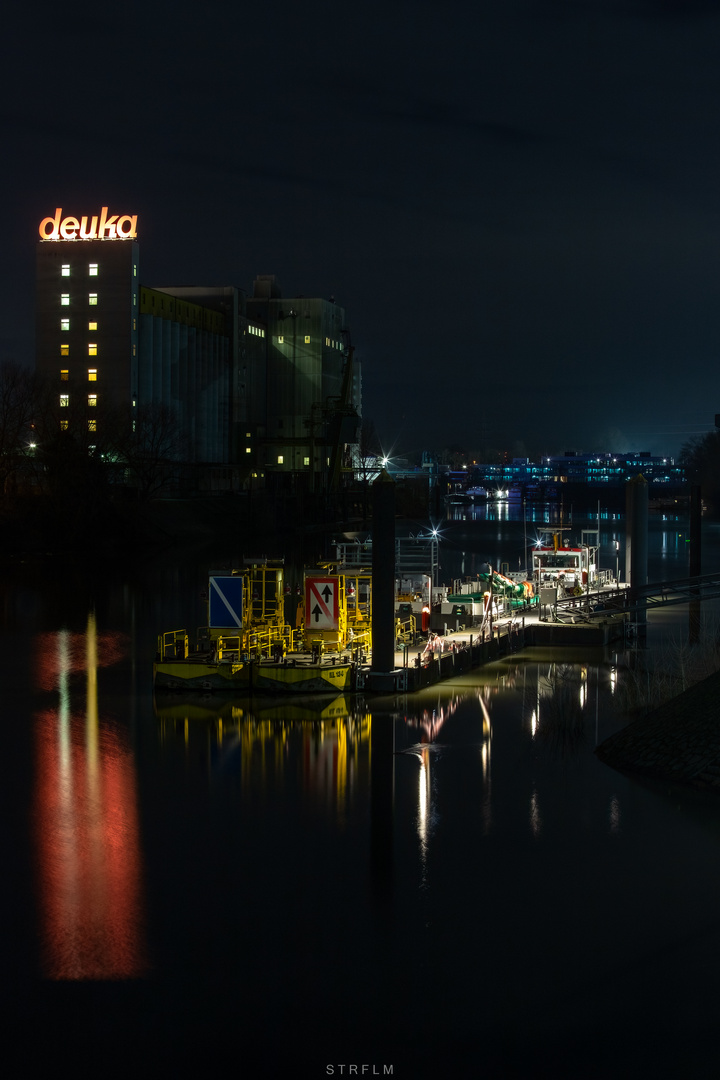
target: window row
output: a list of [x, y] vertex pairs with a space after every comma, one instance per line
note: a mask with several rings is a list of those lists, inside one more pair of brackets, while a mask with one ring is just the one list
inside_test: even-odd
[[[95, 263], [90, 263], [88, 266], [88, 276], [99, 276], [99, 264]], [[61, 277], [71, 277], [71, 268], [70, 264], [61, 264]]]
[[[88, 305], [93, 306], [98, 306], [98, 293], [88, 293]], [[70, 306], [70, 294], [63, 294], [60, 295], [60, 306]], [[137, 306], [137, 294], [133, 292], [133, 307]]]
[[[97, 343], [88, 343], [87, 348], [89, 356], [98, 356], [98, 348]], [[70, 348], [69, 344], [60, 344], [60, 356], [69, 356]]]
[[262, 328], [249, 325], [248, 332], [251, 334], [265, 338], [265, 330]]
[[[87, 430], [91, 432], [97, 432], [97, 422], [94, 418], [87, 421]], [[69, 421], [65, 420], [60, 420], [60, 430], [68, 430], [69, 426]]]
[[[310, 456], [303, 456], [303, 465], [307, 467], [310, 465]], [[284, 455], [280, 454], [277, 457], [277, 464], [281, 465], [284, 464]], [[327, 464], [330, 465], [330, 458], [327, 459]], [[249, 448], [247, 452], [250, 452]]]
[[[98, 370], [93, 368], [87, 370], [87, 380], [93, 382], [97, 381], [98, 375]], [[61, 381], [69, 381], [69, 369], [61, 369], [60, 375]]]
[[[89, 394], [87, 397], [87, 405], [94, 408], [97, 404], [97, 394]], [[69, 407], [69, 394], [60, 394], [60, 407]]]
[[[304, 340], [305, 344], [311, 344], [311, 339], [310, 335], [305, 335]], [[284, 344], [284, 336], [279, 334], [278, 339], [278, 344]]]
[[[70, 322], [69, 318], [62, 318], [60, 322], [61, 331], [70, 331]], [[98, 321], [88, 321], [88, 331], [98, 331]]]
[[[98, 302], [98, 293], [88, 293], [88, 306], [97, 306]], [[61, 306], [70, 306], [70, 294], [61, 294], [60, 302]]]

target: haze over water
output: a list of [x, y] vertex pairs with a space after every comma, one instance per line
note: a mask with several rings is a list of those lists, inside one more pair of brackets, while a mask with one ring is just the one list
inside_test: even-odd
[[[688, 1076], [711, 1060], [718, 1003], [714, 960], [718, 947], [720, 813], [712, 799], [629, 780], [597, 762], [592, 748], [622, 722], [615, 707], [618, 673], [615, 654], [525, 653], [412, 697], [291, 702], [171, 698], [153, 701], [150, 671], [159, 630], [200, 625], [205, 572], [226, 556], [216, 553], [206, 561], [149, 565], [125, 577], [62, 566], [19, 566], [3, 580], [2, 671], [5, 724], [6, 849], [7, 1011], [12, 1020], [11, 1063], [23, 1073], [60, 1058], [76, 1073], [121, 1065], [159, 1074], [229, 1065], [239, 1075], [340, 1075], [340, 1065], [393, 1066], [394, 1076], [585, 1076], [660, 1075], [674, 1064]], [[440, 558], [442, 580], [476, 573], [476, 561], [516, 561], [523, 534], [522, 511], [492, 520], [446, 523]], [[649, 577], [671, 579], [687, 574], [686, 521], [652, 518]], [[682, 607], [650, 615], [649, 641], [684, 631], [688, 612]], [[622, 535], [623, 521], [601, 518], [602, 565], [610, 566], [613, 532]], [[704, 571], [718, 565], [718, 530], [705, 525]]]

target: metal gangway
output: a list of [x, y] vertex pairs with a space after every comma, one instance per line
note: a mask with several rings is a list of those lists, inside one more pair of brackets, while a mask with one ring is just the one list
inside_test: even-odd
[[555, 617], [561, 621], [578, 621], [598, 618], [617, 613], [630, 613], [699, 600], [720, 598], [720, 572], [634, 587], [625, 585], [612, 589], [592, 590], [558, 599], [554, 607]]

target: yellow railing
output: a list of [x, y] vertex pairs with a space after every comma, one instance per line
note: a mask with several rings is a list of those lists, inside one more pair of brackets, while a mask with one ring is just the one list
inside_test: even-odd
[[403, 618], [396, 618], [396, 639], [399, 644], [414, 644], [416, 636], [416, 621], [414, 615], [410, 615]]
[[185, 659], [188, 654], [188, 633], [184, 630], [175, 630], [163, 633], [158, 640], [158, 651], [162, 660], [181, 659]]
[[217, 638], [217, 661], [236, 661], [244, 659], [258, 659], [271, 657], [278, 651], [286, 652], [293, 633], [288, 625], [271, 625], [266, 627], [260, 627], [243, 633], [239, 635], [222, 635]]

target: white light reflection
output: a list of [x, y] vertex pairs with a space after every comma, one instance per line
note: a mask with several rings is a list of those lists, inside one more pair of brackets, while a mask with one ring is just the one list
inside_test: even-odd
[[542, 828], [542, 823], [539, 806], [537, 791], [533, 790], [530, 801], [529, 812], [529, 822], [532, 833], [536, 838], [540, 835]]
[[64, 808], [72, 797], [72, 779], [71, 758], [69, 673], [71, 669], [71, 661], [67, 630], [60, 630], [57, 635], [57, 653], [59, 698], [58, 713], [59, 771], [58, 783], [61, 803]]
[[418, 778], [418, 803], [417, 832], [420, 845], [421, 879], [423, 886], [427, 886], [427, 866], [428, 846], [430, 834], [431, 784], [430, 755], [428, 746], [424, 746], [418, 752], [420, 767]]

